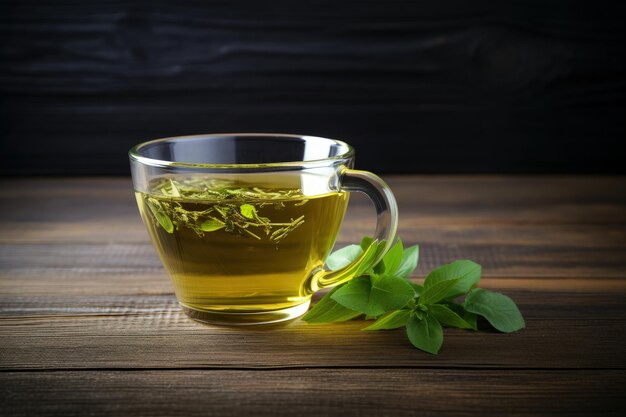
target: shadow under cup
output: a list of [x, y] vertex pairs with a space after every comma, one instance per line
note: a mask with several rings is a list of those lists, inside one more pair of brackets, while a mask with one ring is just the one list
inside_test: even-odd
[[177, 299], [186, 313], [196, 320], [219, 324], [259, 324], [279, 322], [295, 318], [307, 312], [312, 294], [319, 289], [346, 281], [353, 276], [359, 259], [336, 271], [325, 271], [324, 263], [335, 243], [347, 206], [350, 191], [363, 191], [373, 199], [378, 213], [376, 239], [384, 242], [387, 249], [395, 237], [397, 211], [392, 193], [383, 181], [371, 173], [353, 170], [354, 152], [350, 146], [340, 141], [315, 137], [271, 134], [229, 134], [165, 138], [137, 145], [129, 152], [134, 189], [140, 213], [155, 248], [173, 283]]

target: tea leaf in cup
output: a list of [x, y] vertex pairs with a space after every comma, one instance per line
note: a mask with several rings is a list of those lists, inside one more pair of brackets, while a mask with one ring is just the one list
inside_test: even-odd
[[180, 197], [180, 193], [177, 187], [173, 181], [173, 180], [170, 179], [171, 193], [173, 197]]
[[155, 217], [159, 223], [163, 228], [165, 230], [169, 233], [173, 233], [174, 229], [174, 226], [170, 218], [169, 218], [160, 202], [156, 199], [152, 198], [147, 199], [148, 206]]
[[[213, 232], [219, 230], [245, 237], [252, 237], [260, 241], [262, 233], [268, 236], [271, 241], [277, 244], [305, 222], [304, 215], [287, 222], [273, 222], [270, 218], [259, 215], [259, 210], [268, 205], [277, 210], [284, 210], [287, 204], [297, 207], [306, 204], [309, 200], [305, 198], [300, 189], [264, 189], [257, 187], [252, 187], [226, 180], [191, 178], [177, 180], [170, 178], [162, 178], [151, 184], [151, 192], [143, 195], [150, 210], [160, 225], [169, 233], [173, 233], [175, 228], [187, 228], [193, 230], [202, 238], [204, 232]], [[188, 208], [191, 205], [204, 207], [200, 210]], [[259, 228], [259, 232], [253, 230]]]
[[249, 219], [253, 219], [257, 216], [257, 212], [255, 207], [253, 205], [249, 204], [241, 204], [239, 208], [241, 213], [245, 218]]
[[225, 227], [225, 223], [222, 221], [214, 217], [211, 218], [205, 221], [199, 226], [200, 230], [207, 232], [210, 232], [215, 231], [221, 229]]

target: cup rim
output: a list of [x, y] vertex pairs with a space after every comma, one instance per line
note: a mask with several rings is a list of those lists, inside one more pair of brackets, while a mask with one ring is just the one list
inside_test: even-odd
[[[128, 153], [130, 159], [144, 165], [161, 168], [190, 168], [201, 169], [203, 168], [214, 169], [252, 168], [250, 169], [267, 168], [297, 169], [317, 167], [328, 165], [329, 162], [349, 159], [354, 156], [354, 148], [344, 141], [316, 136], [294, 134], [276, 133], [213, 133], [211, 134], [201, 134], [177, 136], [166, 137], [143, 142], [136, 145], [131, 148]], [[341, 154], [324, 158], [296, 161], [287, 161], [279, 162], [230, 164], [222, 163], [198, 163], [174, 161], [161, 160], [140, 155], [140, 151], [144, 147], [163, 142], [178, 140], [205, 138], [218, 138], [221, 137], [262, 137], [269, 138], [302, 139], [308, 141], [319, 141], [330, 142], [343, 147], [347, 150]]]

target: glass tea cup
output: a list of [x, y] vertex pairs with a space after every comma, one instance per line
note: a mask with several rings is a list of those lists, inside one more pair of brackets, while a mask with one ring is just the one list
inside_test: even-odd
[[397, 224], [397, 205], [391, 189], [375, 174], [354, 169], [354, 149], [343, 141], [309, 136], [261, 133], [257, 134], [214, 134], [165, 138], [138, 144], [129, 151], [132, 179], [139, 210], [152, 242], [173, 284], [177, 299], [188, 317], [204, 322], [229, 325], [273, 323], [293, 319], [306, 313], [313, 292], [345, 282], [353, 277], [361, 260], [372, 253], [365, 251], [358, 259], [337, 270], [324, 269], [325, 261], [334, 245], [346, 211], [350, 192], [364, 192], [374, 203], [378, 217], [374, 240], [380, 243], [374, 262], [380, 259], [395, 240]]

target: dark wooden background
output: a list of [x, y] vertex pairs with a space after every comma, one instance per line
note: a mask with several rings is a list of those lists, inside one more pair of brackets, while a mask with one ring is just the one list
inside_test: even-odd
[[[311, 2], [219, 1], [20, 1], [0, 1], [0, 165], [2, 174], [129, 174], [126, 152], [136, 142], [171, 135], [242, 131], [268, 131], [329, 136], [346, 140], [357, 147], [357, 167], [384, 173], [498, 172], [511, 173], [626, 173], [626, 165], [616, 147], [626, 136], [624, 119], [626, 106], [624, 7], [601, 1], [482, 2], [454, 1], [315, 1]], [[416, 152], [406, 152], [410, 143]]]

